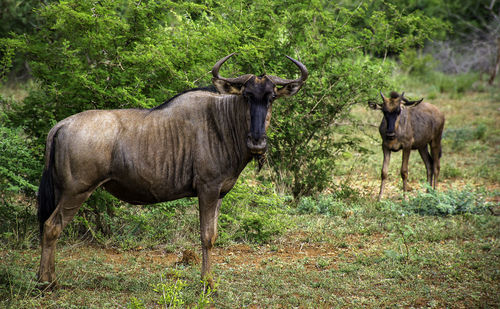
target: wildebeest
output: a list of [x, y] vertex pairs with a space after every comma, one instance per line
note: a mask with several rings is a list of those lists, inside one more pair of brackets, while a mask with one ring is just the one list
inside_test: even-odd
[[[445, 119], [444, 114], [434, 106], [426, 102], [422, 102], [423, 98], [416, 101], [410, 101], [404, 97], [404, 92], [400, 95], [396, 92], [391, 92], [390, 98], [387, 98], [380, 92], [383, 102], [382, 104], [374, 103], [370, 103], [370, 108], [382, 110], [384, 116], [380, 125], [379, 131], [383, 141], [382, 146], [384, 156], [382, 169], [380, 190], [378, 198], [380, 200], [383, 194], [384, 186], [387, 177], [391, 152], [403, 151], [401, 174], [403, 182], [403, 195], [408, 189], [407, 183], [408, 173], [408, 162], [410, 155], [411, 149], [418, 149], [426, 167], [428, 183], [435, 189], [440, 170], [441, 144], [441, 140]], [[430, 152], [429, 154], [428, 145], [430, 146]]]
[[249, 73], [232, 79], [219, 76], [220, 67], [233, 53], [219, 60], [212, 68], [214, 91], [194, 89], [176, 96], [158, 107], [150, 109], [93, 110], [78, 113], [59, 122], [48, 133], [45, 152], [45, 164], [38, 195], [38, 214], [40, 225], [42, 251], [38, 280], [53, 285], [56, 279], [54, 262], [56, 242], [63, 229], [74, 216], [82, 204], [97, 187], [101, 186], [119, 199], [134, 204], [150, 204], [187, 197], [198, 196], [202, 252], [202, 277], [210, 280], [211, 250], [217, 237], [217, 222], [222, 199], [232, 188], [242, 170], [254, 157], [262, 155], [267, 149], [266, 130], [270, 122], [272, 102], [277, 98], [295, 95], [308, 77], [308, 71], [302, 63], [287, 56], [301, 71], [300, 78], [290, 80], [270, 75], [255, 76]]

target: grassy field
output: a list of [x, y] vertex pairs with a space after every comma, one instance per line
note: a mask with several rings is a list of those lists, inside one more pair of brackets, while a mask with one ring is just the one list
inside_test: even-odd
[[[409, 167], [411, 192], [408, 201], [402, 201], [400, 171], [401, 153], [393, 154], [385, 199], [376, 203], [382, 159], [377, 127], [382, 115], [359, 105], [352, 113], [367, 153], [351, 153], [337, 168], [334, 187], [316, 199], [295, 207], [283, 206], [278, 218], [284, 228], [281, 234], [262, 244], [246, 241], [220, 241], [214, 252], [214, 273], [218, 283], [216, 294], [202, 294], [199, 263], [187, 264], [179, 263], [186, 248], [200, 254], [196, 227], [192, 226], [197, 217], [196, 207], [191, 207], [182, 212], [182, 221], [192, 223], [190, 228], [179, 225], [179, 234], [186, 235], [173, 238], [172, 242], [145, 249], [139, 246], [130, 249], [80, 240], [63, 240], [57, 250], [56, 265], [60, 287], [52, 292], [39, 292], [34, 281], [39, 259], [39, 248], [16, 249], [6, 243], [0, 247], [0, 307], [13, 308], [144, 308], [165, 307], [170, 303], [183, 307], [209, 306], [217, 308], [336, 308], [387, 308], [500, 308], [500, 217], [491, 214], [499, 211], [500, 189], [500, 94], [493, 92], [472, 92], [455, 95], [431, 95], [430, 101], [444, 111], [447, 117], [444, 136], [441, 176], [438, 193], [425, 193], [425, 169], [418, 153], [412, 153]], [[476, 208], [453, 212], [447, 205], [466, 201]], [[428, 210], [437, 205], [450, 215], [432, 215]], [[423, 89], [416, 93], [406, 92], [409, 97], [429, 96], [432, 91]], [[328, 196], [339, 196], [338, 190], [350, 192], [346, 198], [328, 200]], [[246, 178], [255, 178], [253, 171], [246, 171]], [[245, 211], [252, 211], [252, 206], [244, 205]]]

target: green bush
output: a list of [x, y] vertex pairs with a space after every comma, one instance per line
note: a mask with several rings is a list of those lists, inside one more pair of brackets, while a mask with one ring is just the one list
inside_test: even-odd
[[337, 190], [328, 195], [322, 194], [315, 197], [310, 196], [302, 197], [298, 202], [295, 211], [299, 214], [319, 214], [331, 216], [343, 216], [351, 208], [349, 205], [360, 200], [359, 193], [355, 190], [346, 185], [343, 185], [340, 190]]
[[309, 196], [301, 198], [298, 204], [296, 209], [297, 213], [302, 214], [312, 214], [335, 215], [340, 215], [345, 207], [344, 202], [336, 199], [330, 195], [321, 195], [317, 198], [311, 197]]
[[36, 237], [36, 213], [35, 206], [37, 186], [36, 184], [42, 168], [40, 163], [34, 156], [33, 152], [30, 147], [30, 141], [20, 129], [12, 129], [5, 127], [0, 122], [0, 243], [4, 244], [10, 243], [16, 246], [23, 245], [30, 245]]
[[400, 62], [401, 62], [400, 66], [406, 74], [415, 75], [415, 76], [424, 77], [431, 73], [435, 69], [437, 65], [436, 61], [432, 56], [428, 54], [424, 55], [420, 52], [418, 52], [414, 49], [408, 49], [399, 55]]
[[40, 162], [36, 159], [31, 147], [30, 140], [21, 129], [13, 129], [5, 127], [0, 122], [0, 188], [1, 192], [8, 192], [16, 194], [34, 195], [37, 190], [37, 184], [38, 178], [42, 169]]
[[409, 199], [402, 202], [402, 207], [407, 211], [414, 212], [423, 215], [445, 216], [468, 213], [474, 214], [487, 213], [487, 208], [490, 205], [479, 192], [474, 190], [469, 186], [467, 186], [461, 190], [453, 189], [445, 191], [436, 191], [427, 185], [427, 193], [420, 193], [415, 197]]
[[[420, 45], [439, 31], [441, 24], [438, 19], [428, 17], [418, 11], [402, 14], [395, 5], [380, 0], [356, 6], [323, 0], [310, 2], [294, 1], [288, 3], [259, 0], [250, 2], [232, 1], [189, 2], [155, 1], [104, 1], [94, 2], [73, 0], [49, 3], [37, 10], [37, 31], [16, 36], [1, 43], [7, 51], [15, 49], [25, 55], [40, 86], [10, 113], [10, 121], [16, 126], [21, 126], [41, 144], [49, 129], [56, 121], [83, 110], [99, 108], [152, 107], [184, 89], [210, 83], [209, 71], [216, 60], [234, 51], [240, 54], [225, 65], [223, 75], [232, 76], [243, 73], [264, 73], [293, 78], [298, 71], [284, 56], [289, 55], [302, 61], [310, 71], [309, 80], [297, 97], [275, 103], [269, 139], [271, 147], [268, 155], [274, 171], [274, 178], [282, 183], [297, 197], [321, 191], [330, 183], [333, 163], [339, 159], [339, 151], [346, 143], [355, 146], [347, 137], [341, 142], [328, 138], [335, 129], [334, 122], [347, 116], [352, 105], [370, 100], [387, 85], [388, 69], [378, 57]], [[13, 56], [9, 51], [1, 62], [7, 64]]]
[[274, 237], [283, 234], [292, 224], [287, 213], [286, 202], [286, 198], [277, 194], [272, 183], [270, 182], [253, 183], [250, 178], [244, 176], [240, 178], [234, 188], [224, 197], [219, 220], [219, 243], [226, 243], [232, 241], [245, 241], [253, 243], [265, 243], [270, 241]]

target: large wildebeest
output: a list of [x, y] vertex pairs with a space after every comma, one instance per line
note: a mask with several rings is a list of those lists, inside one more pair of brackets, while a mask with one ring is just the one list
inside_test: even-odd
[[[382, 146], [384, 156], [382, 169], [380, 190], [378, 198], [380, 200], [383, 194], [384, 186], [388, 174], [388, 170], [391, 152], [396, 152], [402, 149], [403, 151], [401, 174], [403, 182], [403, 195], [408, 189], [407, 183], [408, 173], [408, 165], [411, 149], [418, 149], [426, 167], [427, 173], [427, 181], [435, 190], [440, 170], [441, 144], [441, 140], [445, 119], [444, 114], [434, 106], [425, 102], [421, 99], [416, 101], [410, 101], [404, 97], [404, 92], [400, 95], [396, 92], [391, 92], [390, 98], [387, 98], [380, 92], [383, 102], [382, 104], [374, 103], [370, 103], [370, 108], [382, 110], [384, 116], [380, 125], [379, 131], [383, 141]], [[430, 146], [430, 152], [429, 154], [428, 145]]]
[[298, 61], [288, 57], [300, 70], [301, 74], [299, 78], [291, 80], [269, 75], [256, 76], [249, 73], [232, 79], [219, 76], [219, 68], [232, 54], [218, 61], [212, 69], [214, 89], [211, 91], [196, 89], [178, 95], [158, 107], [150, 109], [96, 110], [86, 111], [69, 117], [56, 124], [49, 132], [46, 145], [45, 166], [39, 190], [38, 203], [42, 250], [38, 279], [42, 282], [54, 283], [56, 278], [54, 262], [56, 242], [63, 228], [68, 224], [82, 204], [97, 187], [101, 186], [118, 198], [132, 204], [148, 204], [195, 196], [199, 198], [199, 209], [202, 250], [202, 277], [210, 280], [211, 250], [217, 236], [217, 222], [222, 199], [233, 186], [242, 170], [254, 157], [262, 155], [267, 149], [266, 130], [270, 122], [272, 101], [280, 97], [291, 96], [298, 92], [309, 74], [306, 67]]

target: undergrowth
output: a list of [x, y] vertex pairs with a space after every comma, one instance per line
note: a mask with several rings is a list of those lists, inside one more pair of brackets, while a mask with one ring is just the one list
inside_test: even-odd
[[407, 201], [403, 199], [402, 206], [405, 210], [414, 212], [423, 215], [437, 215], [441, 216], [463, 214], [467, 213], [474, 214], [484, 214], [488, 212], [488, 207], [493, 206], [493, 204], [485, 200], [484, 193], [474, 189], [470, 186], [467, 186], [462, 189], [456, 189], [452, 188], [445, 191], [438, 191], [433, 189], [428, 185], [426, 185], [427, 192], [421, 192]]
[[[184, 278], [185, 275], [182, 270], [175, 269], [165, 276], [161, 273], [160, 278], [160, 282], [152, 285], [151, 287], [157, 296], [155, 303], [162, 308], [187, 308], [186, 304], [189, 300], [185, 294], [185, 290], [188, 286], [187, 282]], [[194, 305], [187, 306], [192, 309], [197, 309], [208, 308], [213, 302], [213, 298], [217, 291], [217, 287], [210, 288], [206, 281], [202, 280], [203, 289], [200, 292], [197, 301]], [[134, 296], [131, 298], [127, 308], [134, 309], [144, 309], [149, 308], [144, 301]]]

